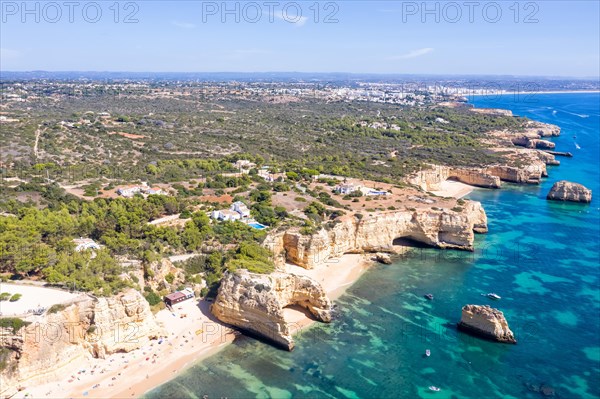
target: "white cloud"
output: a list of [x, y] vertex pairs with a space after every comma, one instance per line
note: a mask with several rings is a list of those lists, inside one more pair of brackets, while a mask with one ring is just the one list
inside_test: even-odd
[[196, 27], [196, 25], [192, 23], [183, 22], [177, 21], [172, 21], [171, 24], [177, 27], [184, 29], [192, 29]]
[[389, 57], [390, 60], [397, 60], [410, 59], [420, 57], [429, 53], [433, 52], [435, 50], [432, 48], [422, 48], [420, 49], [414, 50], [409, 52], [405, 54]]

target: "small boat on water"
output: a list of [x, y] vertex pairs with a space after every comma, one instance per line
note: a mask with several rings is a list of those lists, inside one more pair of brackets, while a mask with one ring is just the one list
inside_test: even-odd
[[498, 300], [502, 299], [501, 298], [498, 294], [492, 293], [488, 293], [486, 294], [482, 294], [482, 295], [487, 297], [491, 299]]
[[425, 353], [426, 357], [429, 357], [431, 355], [431, 351], [428, 349], [426, 349]]
[[436, 392], [439, 392], [441, 389], [439, 387], [433, 386], [429, 386], [429, 390]]
[[581, 149], [581, 148], [576, 142], [575, 145], [576, 149]]
[[424, 297], [429, 300], [433, 300], [433, 295], [429, 293], [427, 294], [425, 294]]

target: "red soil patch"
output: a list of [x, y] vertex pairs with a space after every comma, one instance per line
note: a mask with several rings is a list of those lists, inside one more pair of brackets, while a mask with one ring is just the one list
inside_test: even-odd
[[225, 194], [220, 196], [212, 195], [206, 195], [198, 197], [201, 201], [206, 202], [228, 203], [232, 202], [233, 198], [231, 195]]

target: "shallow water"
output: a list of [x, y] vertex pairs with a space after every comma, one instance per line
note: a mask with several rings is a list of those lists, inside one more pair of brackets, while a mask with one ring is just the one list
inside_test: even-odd
[[[476, 190], [468, 197], [482, 202], [488, 215], [490, 233], [478, 236], [475, 253], [416, 249], [391, 265], [375, 265], [338, 300], [338, 318], [329, 325], [317, 324], [297, 336], [295, 352], [281, 351], [249, 338], [244, 338], [191, 368], [179, 377], [147, 394], [148, 398], [185, 397], [274, 398], [310, 397], [383, 398], [540, 398], [541, 394], [531, 390], [544, 384], [551, 386], [561, 398], [600, 398], [600, 343], [599, 200], [599, 128], [600, 96], [596, 94], [559, 94], [528, 97], [529, 102], [517, 101], [510, 95], [491, 100], [482, 97], [474, 99], [476, 106], [512, 109], [515, 114], [561, 125], [563, 136], [551, 139], [557, 143], [557, 150], [574, 152], [575, 158], [560, 158], [562, 166], [550, 167], [550, 177], [538, 186], [507, 185], [501, 190]], [[504, 312], [518, 340], [518, 345], [505, 345], [485, 341], [457, 332], [454, 326], [460, 318], [460, 308], [467, 303], [491, 304]], [[576, 181], [592, 189], [595, 196], [591, 205], [567, 204], [546, 201], [545, 196], [554, 182], [561, 179]], [[480, 295], [495, 291], [503, 298], [496, 302]], [[434, 293], [434, 301], [423, 299], [424, 293]], [[441, 392], [428, 391], [430, 385], [440, 386]], [[426, 348], [431, 349], [431, 358], [423, 356]], [[575, 149], [575, 140], [582, 149]]]

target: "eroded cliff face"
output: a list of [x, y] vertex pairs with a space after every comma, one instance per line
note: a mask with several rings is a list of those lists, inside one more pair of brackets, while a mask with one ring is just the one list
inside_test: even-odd
[[227, 273], [223, 279], [216, 299], [211, 308], [211, 312], [221, 321], [262, 337], [288, 350], [292, 350], [294, 346], [292, 335], [299, 327], [291, 325], [285, 320], [283, 307], [297, 305], [307, 309], [317, 320], [324, 322], [331, 322], [332, 305], [324, 290], [319, 283], [309, 277], [286, 273], [277, 272], [267, 275], [251, 273], [246, 270], [239, 270], [232, 273]]
[[441, 183], [449, 179], [456, 180], [473, 186], [485, 188], [500, 188], [503, 181], [522, 184], [539, 184], [542, 178], [548, 176], [547, 165], [559, 165], [560, 163], [553, 154], [538, 149], [524, 148], [517, 148], [513, 146], [493, 149], [493, 151], [502, 152], [507, 162], [483, 167], [459, 168], [436, 165], [430, 165], [430, 169], [426, 169], [418, 172], [408, 178], [407, 182], [415, 185], [426, 191], [436, 191], [441, 189]]
[[303, 235], [296, 229], [291, 229], [281, 234], [271, 237], [272, 249], [277, 259], [283, 259], [309, 269], [325, 262], [329, 259], [348, 253], [379, 252], [393, 252], [393, 241], [398, 238], [408, 238], [434, 247], [473, 250], [474, 232], [481, 233], [487, 232], [487, 217], [480, 203], [466, 200], [460, 211], [445, 209], [424, 209], [400, 211], [380, 212], [365, 215], [361, 220], [351, 215], [347, 215], [330, 229], [322, 229], [311, 235]]
[[53, 313], [49, 313], [30, 319], [30, 324], [15, 332], [10, 328], [0, 328], [0, 347], [7, 365], [0, 373], [0, 387], [14, 389], [21, 384], [41, 383], [53, 380], [67, 366], [71, 369], [89, 357], [102, 357], [119, 351], [128, 352], [147, 344], [149, 340], [164, 334], [157, 324], [147, 302], [140, 293], [134, 290], [130, 290], [121, 294], [107, 298], [95, 298], [85, 295], [65, 308]]
[[462, 310], [461, 320], [458, 324], [458, 328], [469, 333], [488, 339], [506, 343], [515, 343], [517, 342], [512, 331], [511, 331], [505, 318], [503, 312], [489, 306], [473, 305], [465, 305]]
[[426, 191], [436, 191], [441, 189], [441, 183], [449, 179], [453, 179], [473, 186], [487, 188], [501, 188], [501, 182], [500, 178], [491, 174], [480, 168], [456, 168], [430, 164], [431, 168], [422, 170], [409, 177], [406, 181], [421, 188]]

